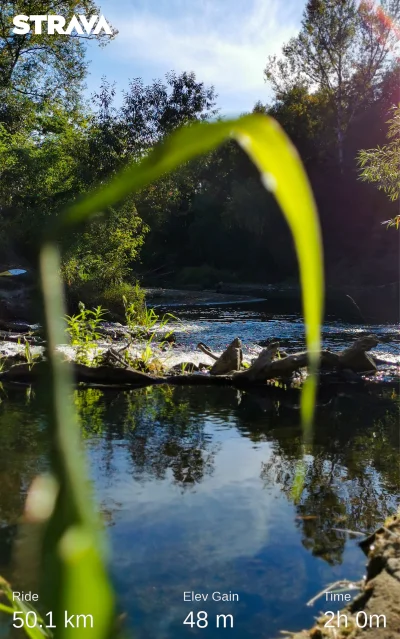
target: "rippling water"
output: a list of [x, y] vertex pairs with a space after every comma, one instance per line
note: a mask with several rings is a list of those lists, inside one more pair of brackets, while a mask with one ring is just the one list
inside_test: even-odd
[[[321, 599], [312, 609], [306, 606], [307, 601], [328, 584], [341, 578], [358, 579], [364, 573], [365, 559], [356, 542], [344, 529], [366, 532], [373, 530], [397, 506], [399, 494], [399, 452], [398, 391], [380, 385], [372, 393], [351, 389], [329, 397], [318, 407], [313, 444], [303, 448], [297, 405], [280, 393], [240, 392], [230, 388], [183, 388], [157, 387], [132, 391], [76, 390], [71, 398], [80, 414], [81, 429], [96, 494], [110, 537], [112, 550], [111, 573], [118, 593], [120, 610], [126, 612], [128, 628], [134, 628], [136, 639], [182, 639], [192, 636], [216, 639], [225, 631], [216, 628], [217, 614], [232, 614], [234, 627], [224, 632], [234, 639], [274, 639], [282, 629], [297, 630], [311, 625], [319, 611], [333, 608]], [[8, 389], [0, 404], [0, 533], [17, 522], [31, 478], [48, 466], [47, 437], [39, 401], [21, 389]], [[185, 356], [200, 339], [219, 351], [238, 334], [250, 353], [257, 341], [278, 336], [284, 345], [296, 350], [303, 345], [303, 324], [297, 316], [269, 316], [258, 306], [180, 309], [184, 327], [177, 326], [178, 356]], [[399, 335], [395, 326], [348, 326], [333, 321], [324, 326], [324, 344], [334, 349], [350, 343], [360, 332], [375, 332], [382, 341], [377, 352], [398, 358]], [[0, 534], [0, 570], [22, 588], [27, 575], [12, 571], [9, 561], [9, 543]], [[293, 486], [298, 460], [306, 460], [305, 488], [297, 501], [293, 498]], [[207, 611], [209, 624], [205, 630], [182, 624], [189, 612]], [[184, 591], [208, 595], [206, 602], [184, 602]], [[214, 592], [238, 594], [239, 601], [212, 601]]]
[[[210, 306], [173, 309], [182, 321], [181, 325], [172, 322], [169, 326], [176, 334], [179, 347], [172, 355], [179, 358], [181, 352], [186, 354], [193, 351], [199, 341], [206, 342], [215, 352], [220, 352], [237, 336], [242, 339], [245, 353], [253, 354], [259, 349], [256, 342], [276, 338], [287, 351], [296, 351], [305, 348], [304, 323], [298, 315], [270, 314], [266, 301], [241, 306], [233, 305], [225, 305], [217, 307]], [[323, 347], [336, 351], [348, 346], [360, 335], [374, 333], [381, 343], [371, 352], [379, 357], [396, 363], [400, 362], [400, 333], [399, 326], [394, 324], [382, 324], [378, 325], [345, 323], [332, 318], [325, 323], [323, 329]], [[197, 356], [197, 361], [205, 358], [202, 354]]]

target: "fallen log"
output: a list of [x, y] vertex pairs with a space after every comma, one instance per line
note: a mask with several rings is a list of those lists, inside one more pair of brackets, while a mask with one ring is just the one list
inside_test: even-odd
[[[249, 369], [235, 373], [233, 377], [237, 380], [243, 380], [250, 383], [262, 382], [268, 379], [267, 375], [273, 359], [276, 355], [279, 348], [279, 342], [272, 342], [267, 348], [262, 351], [252, 364]], [[277, 361], [286, 361], [287, 357], [283, 359]]]
[[[146, 386], [165, 382], [164, 378], [154, 376], [138, 371], [131, 369], [106, 366], [91, 367], [81, 364], [68, 362], [64, 362], [63, 365], [71, 368], [71, 372], [76, 382], [108, 384], [106, 385], [123, 384], [138, 386]], [[47, 362], [42, 361], [34, 364], [25, 364], [15, 365], [6, 371], [0, 371], [0, 381], [27, 383], [31, 383], [36, 381], [45, 374]]]
[[380, 342], [374, 335], [368, 335], [359, 338], [348, 348], [338, 354], [340, 368], [348, 368], [355, 372], [369, 372], [377, 370], [377, 366], [372, 356], [366, 354]]
[[[302, 352], [277, 359], [273, 359], [279, 349], [279, 343], [275, 342], [266, 349], [264, 349], [249, 369], [235, 373], [233, 377], [235, 381], [241, 380], [248, 383], [261, 383], [271, 379], [277, 378], [286, 380], [291, 377], [293, 373], [308, 366], [309, 356], [307, 352]], [[333, 370], [338, 366], [338, 355], [329, 351], [321, 351], [321, 368]]]
[[216, 361], [219, 359], [219, 356], [215, 355], [210, 349], [208, 346], [201, 342], [197, 344], [197, 348], [200, 350], [205, 354]]
[[[108, 352], [109, 360], [96, 368], [76, 363], [65, 362], [65, 366], [71, 366], [75, 382], [83, 382], [88, 384], [144, 386], [156, 384], [205, 385], [231, 385], [241, 389], [250, 386], [264, 385], [270, 380], [282, 380], [289, 384], [294, 373], [308, 366], [308, 352], [302, 352], [274, 359], [279, 350], [279, 342], [273, 342], [265, 349], [260, 354], [247, 370], [240, 370], [242, 354], [240, 339], [236, 338], [216, 361], [209, 374], [200, 373], [182, 374], [174, 374], [165, 376], [153, 375], [129, 367], [120, 354], [112, 349]], [[374, 346], [377, 340], [373, 335], [367, 338], [359, 338], [353, 346], [339, 354], [324, 350], [321, 354], [321, 369], [336, 371], [340, 378], [340, 382], [364, 381], [354, 372], [360, 367], [371, 366], [371, 358], [361, 359], [366, 349]], [[47, 362], [42, 361], [37, 363], [16, 365], [0, 372], [0, 380], [24, 383], [33, 383], [43, 374]], [[110, 365], [110, 361], [115, 364], [119, 366]]]
[[[293, 373], [308, 366], [308, 352], [301, 352], [274, 360], [279, 350], [279, 342], [275, 341], [269, 344], [267, 348], [263, 350], [248, 370], [234, 373], [233, 377], [235, 381], [240, 380], [250, 383], [260, 383], [274, 378], [287, 379], [291, 377]], [[357, 339], [352, 346], [339, 353], [334, 353], [328, 350], [321, 351], [320, 364], [322, 369], [334, 370], [336, 369], [344, 371], [348, 369], [354, 373], [376, 371], [377, 367], [372, 357], [365, 352], [379, 344], [377, 338], [371, 334]]]
[[15, 334], [0, 330], [0, 341], [5, 342], [19, 343], [23, 345], [27, 342], [31, 345], [41, 345], [45, 342], [40, 336], [29, 333], [28, 334], [24, 333], [19, 333]]
[[153, 376], [146, 373], [128, 368], [121, 368], [106, 366], [91, 367], [75, 363], [72, 366], [72, 372], [75, 380], [78, 382], [92, 383], [90, 382], [113, 384], [127, 384], [137, 386], [147, 386], [163, 382], [165, 380], [161, 377]]

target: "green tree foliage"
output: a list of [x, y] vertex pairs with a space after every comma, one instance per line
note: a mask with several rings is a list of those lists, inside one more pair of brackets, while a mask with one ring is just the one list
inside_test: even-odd
[[274, 102], [267, 111], [271, 115], [279, 120], [284, 129], [290, 134], [302, 157], [306, 162], [311, 159], [318, 160], [323, 160], [328, 157], [334, 136], [332, 129], [329, 125], [332, 121], [332, 111], [328, 97], [324, 91], [311, 92], [304, 83], [299, 82], [288, 87], [286, 91], [277, 93]]
[[196, 81], [195, 74], [184, 72], [178, 76], [175, 72], [168, 72], [165, 77], [165, 82], [158, 80], [154, 81], [151, 85], [145, 86], [140, 78], [136, 78], [131, 82], [128, 90], [124, 95], [124, 100], [120, 115], [125, 127], [128, 150], [136, 157], [140, 157], [147, 150], [151, 148], [167, 134], [180, 126], [196, 121], [205, 121], [217, 115], [214, 87], [207, 87], [202, 83]]
[[137, 260], [148, 229], [137, 214], [134, 202], [131, 197], [122, 206], [110, 210], [107, 216], [91, 223], [84, 232], [76, 235], [72, 245], [65, 255], [63, 269], [68, 286], [78, 285], [82, 283], [89, 282], [95, 285], [98, 295], [110, 286], [120, 284], [129, 275], [131, 263]]
[[1, 0], [0, 5], [0, 98], [10, 92], [19, 94], [39, 103], [49, 99], [66, 100], [75, 104], [79, 99], [79, 94], [87, 69], [87, 61], [85, 57], [85, 43], [90, 40], [97, 40], [100, 45], [105, 45], [116, 33], [110, 36], [102, 32], [98, 35], [81, 35], [74, 32], [68, 37], [57, 33], [50, 35], [42, 30], [42, 34], [13, 34], [12, 29], [12, 18], [17, 15], [53, 14], [62, 15], [68, 22], [74, 14], [100, 15], [100, 10], [95, 0], [61, 0], [55, 4], [49, 0]]
[[[20, 126], [0, 124], [0, 218], [5, 232], [1, 238], [4, 246], [11, 241], [26, 255], [32, 254], [43, 229], [64, 205], [100, 182], [105, 183], [126, 164], [137, 161], [174, 128], [187, 123], [211, 118], [216, 114], [214, 90], [196, 81], [194, 74], [184, 73], [180, 75], [168, 73], [164, 84], [160, 79], [147, 86], [138, 80], [132, 82], [129, 91], [124, 94], [122, 105], [118, 110], [114, 105], [115, 87], [104, 80], [94, 98], [95, 112], [88, 112], [79, 105], [72, 110], [56, 100], [48, 100], [38, 104], [21, 97], [8, 95], [9, 105], [18, 104], [17, 112], [25, 114]], [[184, 166], [175, 175], [166, 177], [106, 213], [103, 218], [92, 221], [83, 233], [65, 237], [65, 257], [63, 265], [66, 280], [72, 288], [91, 283], [98, 293], [110, 286], [118, 284], [130, 274], [130, 265], [138, 259], [150, 221], [155, 228], [162, 226], [168, 212], [195, 191], [198, 178], [194, 164]]]
[[400, 188], [400, 105], [393, 108], [393, 117], [389, 120], [388, 141], [387, 145], [375, 149], [361, 150], [359, 154], [359, 162], [361, 169], [361, 179], [365, 181], [376, 183], [389, 197], [393, 202], [399, 198]]
[[[272, 105], [256, 104], [253, 111], [273, 115], [291, 137], [307, 167], [320, 210], [326, 248], [327, 268], [344, 273], [347, 281], [350, 263], [338, 264], [343, 259], [370, 265], [375, 278], [387, 271], [372, 266], [371, 253], [381, 243], [366, 230], [376, 222], [394, 216], [383, 196], [357, 181], [355, 158], [360, 148], [382, 147], [381, 116], [398, 98], [398, 74], [392, 66], [396, 45], [388, 17], [398, 15], [400, 0], [382, 1], [387, 17], [366, 2], [308, 1], [300, 34], [286, 45], [282, 58], [270, 60], [266, 72], [275, 91]], [[297, 267], [290, 234], [272, 195], [263, 190], [257, 170], [240, 149], [230, 142], [164, 176], [89, 224], [81, 234], [65, 235], [63, 269], [71, 291], [100, 291], [141, 273], [155, 273], [155, 284], [164, 273], [170, 278], [184, 270], [185, 284], [217, 285], [221, 280], [276, 281], [297, 276]], [[10, 245], [27, 257], [33, 255], [40, 233], [64, 205], [85, 193], [97, 183], [107, 183], [122, 167], [139, 160], [173, 129], [192, 122], [215, 119], [218, 114], [214, 89], [197, 80], [193, 73], [171, 73], [147, 85], [136, 77], [118, 101], [114, 84], [104, 78], [92, 99], [93, 111], [54, 88], [59, 79], [49, 51], [46, 67], [55, 96], [44, 96], [30, 88], [26, 91], [17, 82], [9, 84], [0, 107], [0, 217], [2, 250]], [[72, 2], [62, 4], [76, 13], [82, 5]], [[84, 66], [84, 41], [77, 40]], [[22, 12], [22, 4], [13, 3], [13, 10]], [[33, 46], [27, 58], [40, 54]], [[398, 268], [392, 264], [387, 277]], [[369, 260], [358, 259], [368, 253]]]
[[271, 84], [279, 100], [295, 86], [305, 87], [312, 92], [320, 92], [328, 99], [334, 114], [334, 126], [339, 165], [343, 168], [344, 156], [344, 143], [349, 127], [358, 111], [370, 104], [393, 63], [393, 55], [399, 45], [395, 25], [400, 16], [400, 2], [396, 0], [382, 0], [378, 9], [368, 0], [364, 0], [359, 4], [354, 0], [308, 0], [305, 10], [300, 32], [283, 47], [281, 58], [270, 56], [265, 71], [265, 77]]
[[[28, 126], [22, 130], [9, 132], [4, 124], [0, 124], [0, 196], [1, 200], [0, 215], [2, 226], [13, 240], [24, 243], [28, 238], [30, 244], [34, 244], [37, 235], [56, 207], [67, 201], [75, 195], [79, 181], [78, 173], [79, 163], [76, 154], [79, 138], [78, 117], [75, 127], [71, 127], [69, 116], [55, 103], [43, 105], [29, 120]], [[7, 242], [7, 235], [3, 235], [2, 240]]]
[[[400, 192], [400, 104], [396, 107], [393, 107], [393, 117], [388, 121], [389, 127], [387, 137], [389, 142], [384, 146], [373, 149], [365, 150], [361, 150], [358, 156], [358, 160], [360, 168], [360, 176], [363, 181], [371, 182], [377, 184], [378, 188], [384, 191], [392, 201], [398, 200]], [[389, 222], [390, 224], [395, 223], [398, 228], [400, 216], [398, 216]]]

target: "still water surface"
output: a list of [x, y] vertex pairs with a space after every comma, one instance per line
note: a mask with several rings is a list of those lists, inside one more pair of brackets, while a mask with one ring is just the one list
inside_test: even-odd
[[[325, 397], [318, 408], [313, 445], [303, 449], [297, 403], [278, 394], [241, 393], [229, 388], [156, 388], [128, 391], [77, 390], [73, 397], [80, 416], [83, 438], [98, 501], [108, 527], [112, 550], [111, 571], [122, 611], [126, 612], [137, 639], [182, 639], [193, 636], [215, 639], [223, 633], [234, 639], [273, 639], [282, 629], [295, 630], [310, 626], [319, 611], [333, 608], [322, 600], [310, 608], [305, 603], [326, 585], [341, 578], [358, 579], [364, 573], [365, 559], [354, 538], [336, 528], [369, 532], [397, 507], [399, 492], [399, 444], [398, 397], [393, 388], [379, 387], [369, 393], [354, 390]], [[48, 466], [44, 417], [37, 402], [21, 389], [7, 389], [0, 405], [0, 527], [17, 522], [31, 478]], [[259, 309], [185, 310], [186, 328], [182, 341], [185, 352], [199, 338], [219, 349], [237, 334], [244, 338], [250, 351], [255, 341], [278, 335], [297, 348], [301, 344], [303, 328], [297, 316], [268, 317]], [[394, 326], [367, 327], [329, 323], [323, 332], [330, 347], [350, 343], [356, 333], [375, 331], [385, 339], [378, 352], [398, 357], [398, 332]], [[305, 455], [307, 469], [304, 490], [297, 504], [291, 494], [297, 463]], [[189, 611], [207, 611], [209, 624], [205, 630], [182, 625]], [[11, 577], [7, 545], [0, 536], [0, 571]], [[235, 628], [224, 631], [216, 628], [216, 614], [233, 614]], [[184, 592], [208, 594], [207, 602], [183, 602]], [[212, 593], [237, 593], [239, 601], [212, 601]]]

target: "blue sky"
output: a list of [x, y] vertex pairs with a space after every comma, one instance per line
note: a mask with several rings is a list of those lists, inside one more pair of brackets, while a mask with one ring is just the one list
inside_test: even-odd
[[263, 72], [268, 55], [279, 53], [283, 43], [298, 32], [305, 0], [99, 0], [103, 15], [120, 31], [118, 37], [104, 49], [90, 45], [88, 56], [91, 61], [87, 86], [89, 95], [98, 88], [102, 75], [116, 82], [119, 90], [126, 88], [130, 78], [141, 77], [147, 82], [164, 76], [167, 71], [194, 71], [198, 80], [214, 85], [218, 98], [218, 104], [223, 114], [232, 115], [251, 110], [257, 99], [267, 103], [270, 96], [268, 86], [264, 83]]

